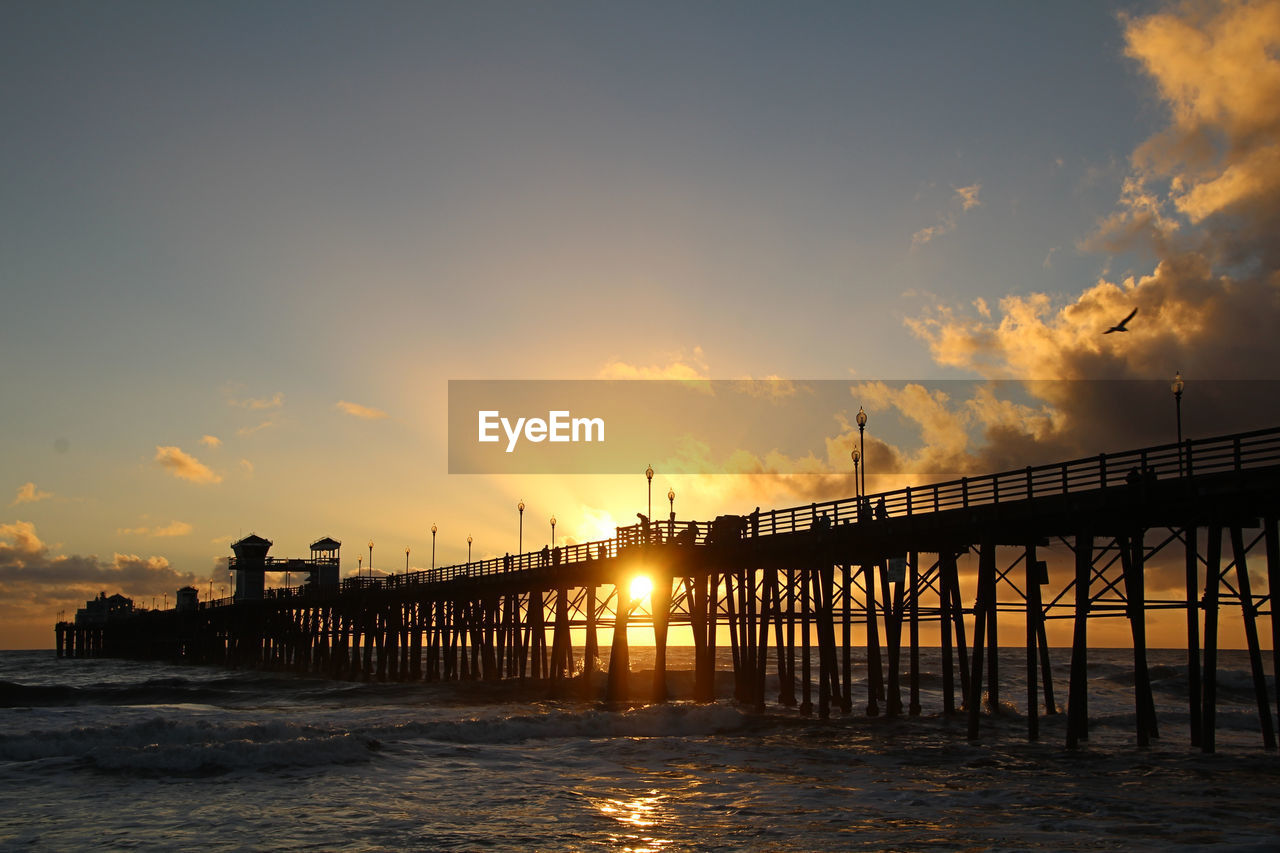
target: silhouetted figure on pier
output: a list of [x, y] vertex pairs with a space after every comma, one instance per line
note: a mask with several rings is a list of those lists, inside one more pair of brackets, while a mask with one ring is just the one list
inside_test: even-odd
[[760, 507], [758, 505], [749, 516], [751, 535], [753, 538], [758, 536], [759, 534]]
[[641, 541], [645, 543], [649, 542], [650, 538], [650, 519], [645, 514], [637, 512], [636, 514], [641, 526]]
[[545, 567], [549, 565], [550, 561], [550, 547], [545, 545], [539, 552], [539, 566]]
[[673, 538], [673, 543], [677, 545], [692, 545], [696, 543], [699, 528], [698, 524], [695, 520]]
[[881, 496], [878, 501], [876, 506], [875, 513], [877, 519], [887, 519], [889, 515], [886, 506], [885, 498]]

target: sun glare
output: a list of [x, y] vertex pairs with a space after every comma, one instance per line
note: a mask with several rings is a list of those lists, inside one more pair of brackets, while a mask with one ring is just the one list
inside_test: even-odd
[[641, 575], [633, 578], [630, 584], [629, 589], [630, 596], [633, 601], [639, 601], [647, 598], [652, 590], [653, 586], [652, 580], [647, 576]]

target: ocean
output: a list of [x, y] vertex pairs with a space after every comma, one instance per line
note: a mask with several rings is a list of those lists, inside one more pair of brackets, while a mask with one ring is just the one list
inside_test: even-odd
[[[1161, 738], [1145, 749], [1135, 746], [1131, 652], [1090, 650], [1090, 737], [1078, 751], [1065, 749], [1065, 716], [1041, 718], [1041, 740], [1027, 741], [1020, 649], [1002, 648], [1002, 709], [984, 718], [981, 741], [967, 741], [965, 716], [942, 716], [938, 652], [922, 650], [920, 717], [865, 717], [865, 684], [855, 684], [855, 713], [822, 721], [773, 704], [762, 715], [725, 699], [704, 706], [683, 701], [613, 710], [597, 703], [549, 701], [530, 687], [522, 698], [509, 685], [340, 682], [286, 674], [111, 660], [58, 660], [52, 652], [0, 652], [0, 848], [7, 850], [386, 850], [681, 851], [1280, 849], [1280, 755], [1263, 749], [1245, 653], [1222, 652], [1217, 754], [1205, 755], [1189, 745], [1184, 652], [1150, 652]], [[1068, 649], [1054, 649], [1056, 699], [1065, 710]], [[691, 666], [689, 650], [672, 649], [669, 667]], [[632, 649], [633, 669], [643, 669], [653, 653]]]

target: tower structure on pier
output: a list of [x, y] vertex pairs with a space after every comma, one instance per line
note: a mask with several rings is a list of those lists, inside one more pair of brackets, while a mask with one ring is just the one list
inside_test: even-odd
[[231, 545], [234, 555], [229, 562], [228, 568], [235, 573], [235, 582], [234, 597], [236, 601], [260, 600], [264, 598], [265, 575], [267, 568], [267, 554], [274, 542], [252, 533]]

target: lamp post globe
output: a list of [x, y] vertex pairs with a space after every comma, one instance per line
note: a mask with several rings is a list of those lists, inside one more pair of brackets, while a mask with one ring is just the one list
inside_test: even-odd
[[675, 493], [673, 488], [669, 488], [667, 495], [669, 501], [670, 507], [670, 517], [673, 521], [675, 516], [674, 511], [674, 503]]
[[854, 448], [850, 453], [855, 472], [855, 497], [860, 497], [861, 492], [858, 480], [858, 472], [861, 456], [860, 449]]

